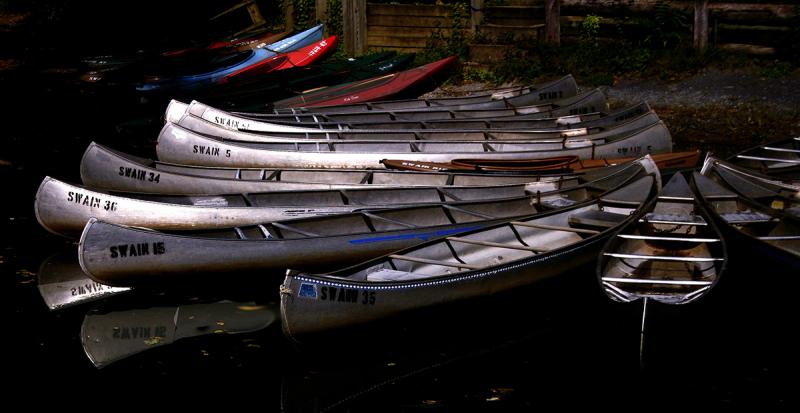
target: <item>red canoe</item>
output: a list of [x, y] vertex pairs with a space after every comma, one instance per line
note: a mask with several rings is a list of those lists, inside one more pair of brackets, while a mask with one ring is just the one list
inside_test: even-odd
[[338, 41], [336, 36], [332, 36], [318, 42], [291, 52], [283, 53], [250, 66], [243, 68], [228, 75], [223, 78], [222, 82], [226, 82], [234, 78], [239, 79], [248, 76], [259, 75], [279, 70], [283, 70], [295, 67], [307, 66], [325, 57], [336, 49]]
[[420, 94], [420, 90], [426, 86], [433, 86], [433, 79], [445, 72], [458, 61], [456, 55], [412, 69], [397, 73], [385, 75], [364, 80], [320, 89], [283, 100], [277, 101], [272, 104], [273, 109], [287, 108], [333, 106], [362, 102], [396, 99], [403, 95], [409, 94], [415, 97]]

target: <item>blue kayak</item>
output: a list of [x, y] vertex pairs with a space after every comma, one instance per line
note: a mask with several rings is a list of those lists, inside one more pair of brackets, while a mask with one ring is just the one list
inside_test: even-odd
[[322, 39], [323, 33], [323, 25], [321, 24], [312, 28], [274, 43], [250, 50], [243, 53], [236, 63], [229, 63], [222, 67], [209, 72], [195, 75], [189, 75], [157, 80], [152, 82], [144, 83], [136, 88], [141, 92], [159, 92], [178, 89], [183, 90], [189, 90], [210, 85], [219, 82], [227, 75], [263, 61], [284, 52], [292, 51], [309, 45]]

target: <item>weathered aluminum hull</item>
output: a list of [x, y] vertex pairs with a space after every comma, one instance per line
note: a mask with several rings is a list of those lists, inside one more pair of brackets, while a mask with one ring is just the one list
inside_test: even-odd
[[425, 187], [373, 188], [346, 190], [291, 191], [252, 193], [243, 195], [169, 196], [101, 192], [59, 181], [47, 176], [38, 189], [34, 207], [37, 219], [43, 227], [54, 234], [70, 237], [79, 236], [89, 218], [97, 218], [109, 223], [160, 230], [191, 230], [225, 228], [307, 217], [351, 212], [366, 208], [393, 207], [459, 201], [497, 199], [524, 196], [531, 193], [551, 191], [576, 185], [582, 180], [566, 178], [557, 181], [486, 187]]
[[160, 135], [156, 152], [161, 161], [193, 165], [239, 167], [328, 168], [382, 168], [381, 159], [403, 159], [411, 161], [448, 162], [457, 158], [479, 157], [489, 159], [505, 159], [538, 158], [573, 155], [583, 159], [608, 158], [624, 156], [639, 156], [649, 153], [671, 152], [672, 146], [671, 137], [665, 125], [660, 121], [649, 126], [611, 140], [594, 140], [584, 137], [514, 142], [461, 142], [457, 141], [393, 142], [362, 142], [358, 141], [332, 142], [326, 144], [297, 142], [291, 143], [249, 143], [225, 141], [206, 137], [184, 130]]
[[606, 179], [552, 193], [500, 200], [478, 201], [388, 209], [365, 210], [356, 213], [308, 218], [192, 234], [174, 234], [117, 225], [90, 219], [82, 234], [79, 247], [80, 263], [85, 272], [97, 281], [113, 285], [126, 285], [151, 279], [154, 274], [176, 278], [201, 274], [237, 271], [278, 271], [288, 268], [329, 269], [342, 267], [434, 238], [453, 234], [536, 213], [542, 209], [559, 208], [596, 197], [637, 177], [657, 170], [648, 157], [624, 171]]
[[[532, 217], [434, 241], [329, 274], [288, 274], [281, 288], [281, 317], [285, 335], [296, 336], [371, 322], [410, 311], [511, 290], [564, 274], [595, 259], [602, 244], [612, 231], [632, 219], [630, 213], [653, 196], [657, 189], [654, 177], [645, 177], [630, 185], [636, 188], [624, 197], [626, 207], [611, 208], [618, 224], [586, 237], [570, 232], [558, 232], [550, 229], [525, 227], [525, 224], [568, 227], [570, 217], [600, 211], [596, 202]], [[404, 277], [399, 279], [374, 279], [377, 274], [391, 274]], [[528, 249], [549, 248], [538, 253]]]
[[640, 299], [649, 299], [669, 304], [686, 304], [697, 300], [706, 295], [719, 281], [728, 261], [726, 244], [720, 232], [702, 204], [698, 201], [685, 178], [679, 171], [667, 183], [654, 201], [643, 209], [633, 221], [612, 236], [603, 248], [597, 267], [598, 280], [604, 292], [610, 299], [621, 302], [630, 302]]
[[186, 115], [176, 123], [167, 122], [160, 134], [171, 133], [175, 126], [206, 135], [230, 140], [252, 142], [285, 142], [289, 141], [318, 142], [358, 140], [412, 140], [416, 141], [439, 140], [461, 140], [490, 141], [523, 140], [584, 136], [598, 139], [611, 137], [649, 125], [660, 120], [654, 111], [650, 111], [609, 126], [586, 127], [578, 126], [566, 129], [553, 128], [549, 129], [515, 130], [506, 129], [498, 130], [474, 129], [393, 130], [384, 130], [308, 131], [297, 132], [281, 131], [258, 133], [234, 130], [194, 116]]
[[121, 153], [91, 142], [84, 154], [80, 166], [82, 182], [91, 188], [133, 192], [172, 194], [206, 194], [249, 193], [273, 191], [282, 191], [373, 188], [386, 187], [391, 188], [417, 186], [441, 187], [448, 186], [493, 186], [557, 180], [562, 176], [520, 175], [506, 175], [478, 176], [474, 174], [430, 173], [401, 172], [386, 170], [321, 170], [264, 168], [250, 169], [202, 167], [163, 163]]
[[594, 115], [575, 115], [558, 118], [526, 119], [518, 119], [511, 117], [495, 119], [490, 118], [474, 119], [459, 119], [424, 121], [354, 122], [288, 122], [284, 120], [266, 121], [257, 117], [249, 117], [220, 110], [194, 101], [187, 106], [173, 100], [168, 106], [166, 118], [168, 122], [178, 123], [188, 114], [232, 130], [263, 132], [319, 132], [319, 130], [365, 130], [468, 129], [477, 130], [492, 129], [534, 129], [553, 128], [560, 129], [602, 127], [612, 126], [646, 113], [651, 110], [648, 104], [644, 102], [633, 106], [615, 111], [603, 116], [599, 113]]

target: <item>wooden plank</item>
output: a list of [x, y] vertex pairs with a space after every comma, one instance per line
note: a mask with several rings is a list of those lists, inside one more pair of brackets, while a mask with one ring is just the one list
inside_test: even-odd
[[386, 48], [391, 47], [423, 49], [427, 44], [427, 39], [413, 38], [408, 38], [399, 36], [395, 37], [385, 36], [378, 36], [374, 37], [370, 36], [367, 41], [369, 48]]
[[[391, 36], [396, 37], [401, 36], [426, 38], [426, 39], [430, 38], [431, 34], [438, 30], [429, 28], [400, 27], [382, 26], [368, 26], [368, 36]], [[439, 31], [445, 36], [449, 36], [452, 31], [448, 29], [443, 29]]]
[[[328, 22], [328, 0], [315, 0], [315, 9], [316, 21], [321, 22]], [[326, 24], [325, 29], [326, 34], [328, 33]]]
[[368, 17], [368, 25], [410, 27], [425, 27], [432, 28], [449, 26], [449, 19], [443, 17], [427, 16], [419, 16], [411, 18], [407, 16], [397, 15], [376, 15]]
[[437, 16], [442, 17], [451, 15], [448, 7], [443, 6], [421, 5], [404, 5], [400, 4], [396, 5], [382, 4], [376, 4], [370, 3], [367, 12], [369, 16], [380, 15], [393, 15], [416, 16]]

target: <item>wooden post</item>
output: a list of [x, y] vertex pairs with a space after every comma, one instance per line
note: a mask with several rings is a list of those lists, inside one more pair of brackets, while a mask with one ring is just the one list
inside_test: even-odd
[[315, 0], [315, 5], [316, 23], [326, 23], [328, 19], [328, 0]]
[[697, 52], [702, 52], [706, 50], [708, 42], [708, 31], [709, 9], [709, 0], [695, 0], [694, 5], [694, 15], [693, 38], [693, 45]]
[[556, 45], [560, 45], [560, 0], [545, 0], [545, 42]]
[[473, 33], [477, 31], [478, 27], [483, 21], [483, 13], [484, 0], [470, 0], [471, 22], [471, 29]]
[[345, 52], [352, 56], [359, 55], [367, 51], [367, 42], [366, 0], [342, 0], [343, 14], [343, 32]]
[[289, 32], [293, 31], [295, 26], [294, 17], [294, 6], [292, 0], [284, 0], [285, 10], [285, 30]]

